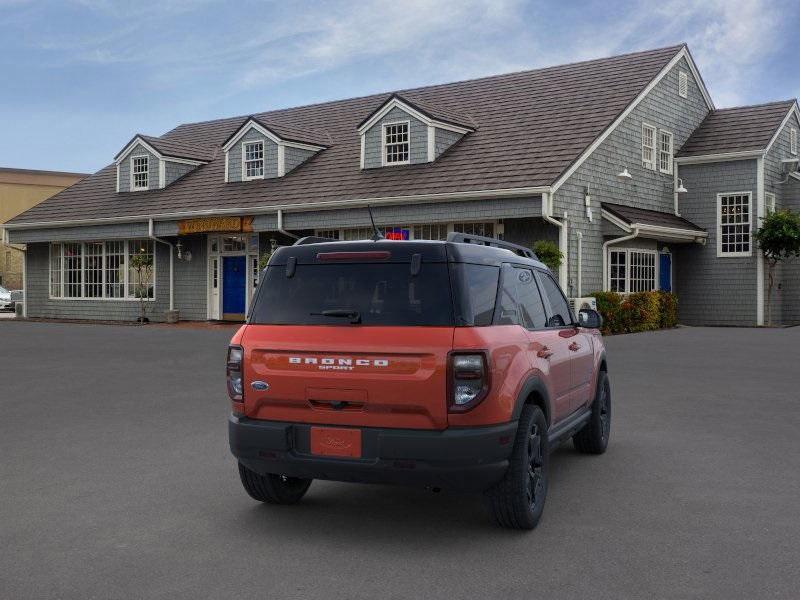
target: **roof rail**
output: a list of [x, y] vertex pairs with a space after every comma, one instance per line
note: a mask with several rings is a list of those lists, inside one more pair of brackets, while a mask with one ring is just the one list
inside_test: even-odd
[[521, 256], [535, 260], [539, 259], [531, 249], [499, 239], [461, 233], [452, 232], [447, 235], [447, 242], [475, 244], [479, 245], [495, 247], [509, 250]]
[[298, 239], [294, 242], [293, 246], [312, 244], [319, 243], [336, 242], [340, 240], [332, 238], [313, 236], [307, 236]]

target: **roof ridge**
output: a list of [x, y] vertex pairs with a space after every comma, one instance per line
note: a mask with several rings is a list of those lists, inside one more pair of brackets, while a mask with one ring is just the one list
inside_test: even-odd
[[415, 92], [448, 86], [476, 82], [480, 82], [512, 76], [546, 71], [559, 68], [578, 66], [648, 54], [653, 54], [670, 50], [677, 52], [688, 45], [684, 41], [680, 44], [590, 59], [546, 66], [532, 69], [523, 69], [497, 74], [438, 83], [410, 88], [388, 90], [362, 95], [293, 106], [288, 106], [260, 112], [200, 121], [181, 123], [166, 133], [169, 133], [180, 127], [223, 122], [229, 120], [245, 119], [255, 114], [261, 115], [272, 113], [334, 105], [338, 103], [344, 103]]
[[798, 102], [797, 98], [790, 98], [792, 99], [780, 100], [748, 105], [742, 105], [730, 107], [719, 108], [715, 109], [708, 114], [711, 114], [727, 111], [734, 110], [748, 109], [781, 105], [787, 105], [795, 104]]

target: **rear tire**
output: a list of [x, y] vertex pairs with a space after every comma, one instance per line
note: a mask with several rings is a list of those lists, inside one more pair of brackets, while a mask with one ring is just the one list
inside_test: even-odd
[[606, 450], [609, 442], [611, 421], [611, 395], [609, 378], [605, 371], [601, 371], [598, 376], [597, 390], [592, 406], [590, 418], [584, 427], [573, 436], [573, 444], [579, 452], [587, 454], [603, 454]]
[[547, 494], [549, 453], [547, 422], [540, 408], [527, 404], [523, 409], [520, 418], [508, 469], [503, 479], [485, 493], [490, 514], [497, 525], [507, 528], [529, 530], [536, 527], [542, 515]]
[[241, 481], [246, 492], [255, 500], [266, 503], [287, 505], [296, 503], [305, 495], [311, 484], [312, 480], [295, 478], [274, 474], [261, 475], [251, 470], [239, 463], [238, 467]]

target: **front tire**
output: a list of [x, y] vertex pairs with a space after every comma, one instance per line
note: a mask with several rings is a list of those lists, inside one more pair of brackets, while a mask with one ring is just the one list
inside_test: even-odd
[[499, 525], [506, 528], [530, 530], [536, 527], [542, 515], [547, 494], [548, 480], [549, 446], [546, 420], [540, 408], [532, 405], [526, 405], [521, 414], [508, 469], [503, 479], [485, 493], [489, 510], [494, 521]]
[[606, 451], [610, 437], [611, 415], [611, 395], [609, 378], [605, 371], [601, 371], [598, 377], [597, 390], [592, 406], [590, 418], [584, 427], [573, 436], [573, 444], [579, 452], [587, 454], [602, 454]]
[[312, 480], [295, 478], [274, 474], [262, 475], [250, 470], [239, 462], [238, 466], [241, 482], [246, 492], [254, 499], [261, 502], [272, 504], [281, 504], [285, 505], [294, 504], [300, 501], [310, 487]]

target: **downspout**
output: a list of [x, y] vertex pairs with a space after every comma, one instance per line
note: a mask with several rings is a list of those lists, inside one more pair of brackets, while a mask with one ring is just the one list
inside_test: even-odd
[[559, 249], [562, 253], [564, 257], [559, 271], [559, 282], [563, 290], [567, 290], [568, 256], [567, 229], [565, 225], [567, 217], [567, 212], [564, 213], [564, 222], [559, 221], [551, 216], [552, 212], [552, 193], [542, 193], [542, 216], [543, 220], [552, 224], [559, 228]]
[[621, 243], [638, 237], [639, 233], [639, 228], [633, 228], [632, 233], [626, 236], [609, 240], [604, 243], [602, 249], [603, 280], [603, 289], [607, 292], [609, 287], [608, 276], [608, 254], [607, 250], [609, 246]]
[[154, 241], [159, 242], [168, 246], [170, 250], [169, 253], [169, 310], [174, 312], [174, 248], [173, 244], [163, 239], [159, 238], [154, 235], [154, 223], [152, 217], [148, 221], [148, 237]]
[[283, 229], [283, 213], [282, 209], [278, 209], [277, 214], [277, 232], [296, 240], [300, 237]]
[[577, 297], [582, 297], [582, 251], [583, 233], [579, 231], [576, 233], [577, 239]]

